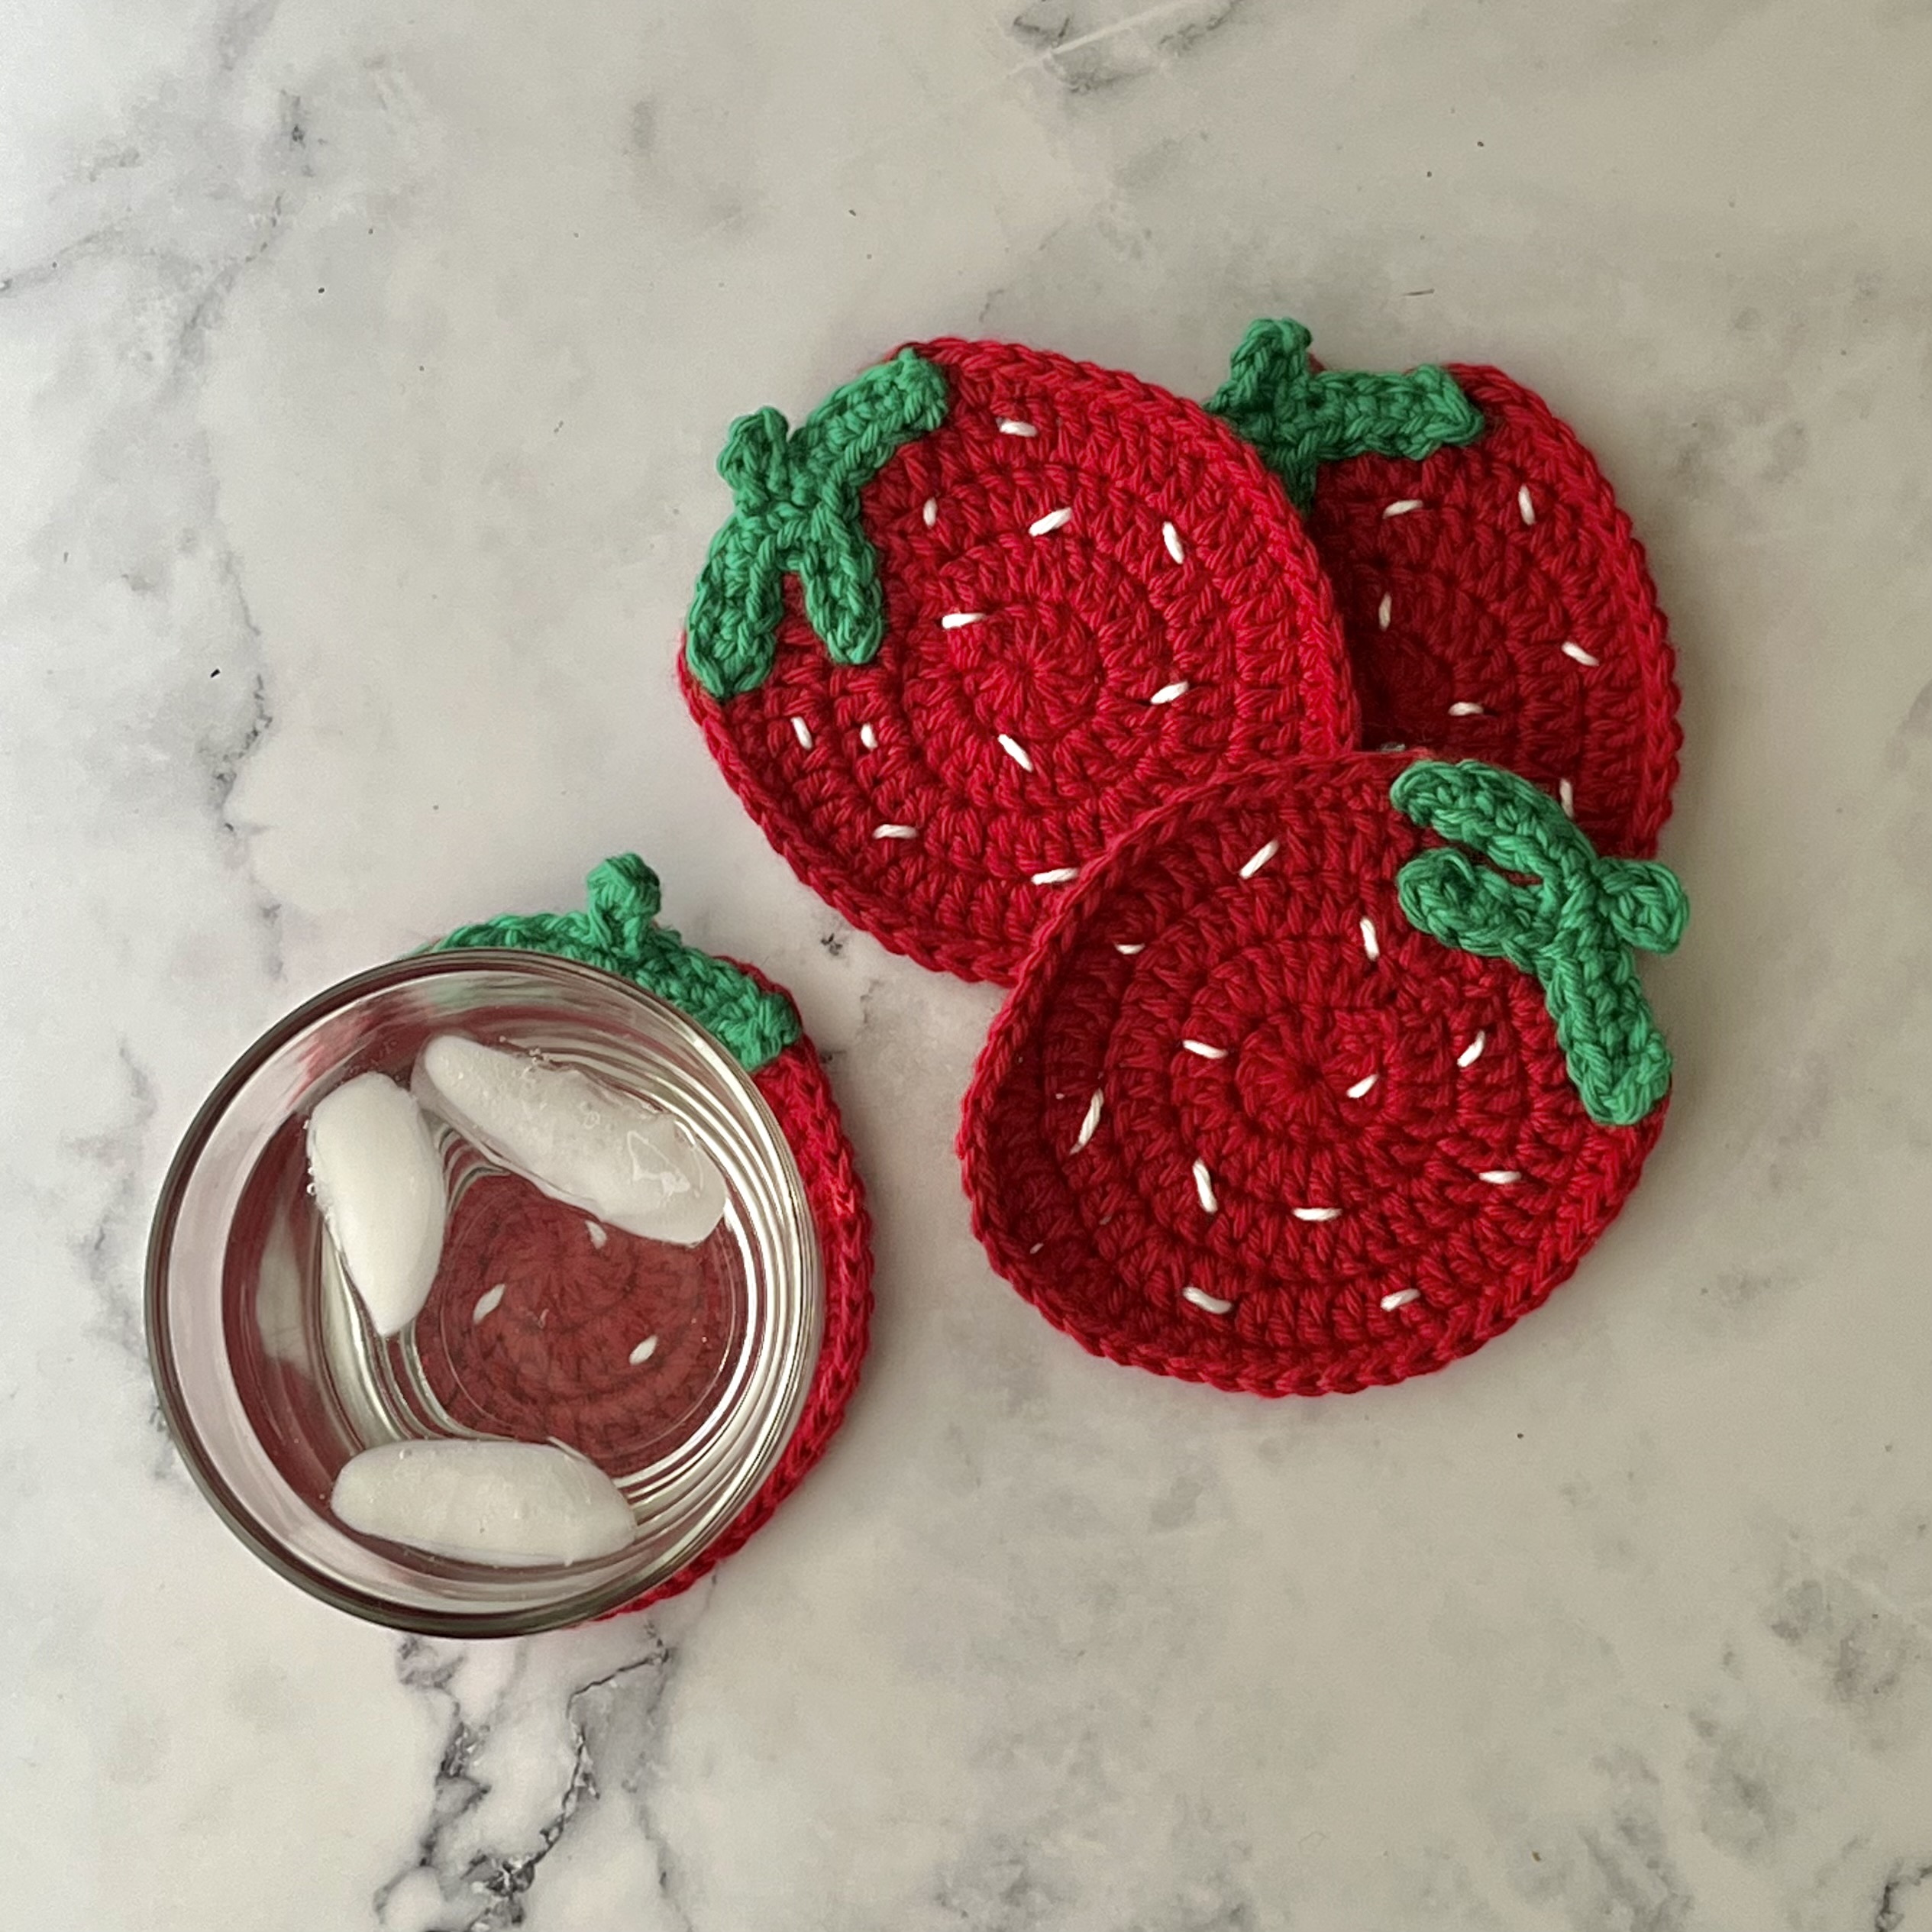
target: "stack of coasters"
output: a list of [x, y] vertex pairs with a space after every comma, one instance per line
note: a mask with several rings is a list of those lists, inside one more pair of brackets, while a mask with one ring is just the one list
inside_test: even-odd
[[929, 967], [1013, 985], [968, 1093], [960, 1149], [976, 1227], [997, 1269], [1088, 1349], [1132, 1365], [1268, 1395], [1349, 1391], [1439, 1367], [1499, 1333], [1565, 1279], [1625, 1199], [1662, 1123], [1671, 1067], [1631, 959], [1676, 944], [1685, 909], [1675, 878], [1652, 861], [1678, 767], [1674, 658], [1640, 547], [1593, 458], [1540, 399], [1495, 370], [1459, 365], [1380, 375], [1322, 369], [1298, 323], [1257, 323], [1205, 411], [1126, 376], [1023, 347], [944, 341], [905, 348], [840, 389], [795, 431], [772, 409], [738, 422], [719, 464], [735, 497], [693, 600], [682, 667], [687, 696], [729, 781], [798, 873], [850, 920]]

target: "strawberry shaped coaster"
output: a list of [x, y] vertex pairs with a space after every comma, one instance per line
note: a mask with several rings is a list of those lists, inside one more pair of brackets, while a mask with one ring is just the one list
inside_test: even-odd
[[[573, 1444], [594, 1456], [635, 1426], [637, 1336], [645, 1329], [673, 1336], [651, 1379], [660, 1403], [700, 1388], [710, 1366], [682, 1341], [716, 1326], [690, 1315], [725, 1297], [714, 1252], [655, 1244], [587, 1244], [583, 1212], [484, 1180], [470, 1186], [446, 1236], [444, 1265], [418, 1326], [425, 1372], [438, 1398], [457, 1420], [493, 1433], [520, 1421], [531, 1440], [555, 1432], [561, 1402], [567, 1410]], [[438, 948], [502, 947], [558, 954], [633, 981], [676, 1006], [715, 1037], [753, 1079], [792, 1151], [819, 1239], [824, 1271], [825, 1320], [820, 1350], [803, 1413], [778, 1464], [727, 1531], [664, 1585], [625, 1610], [683, 1591], [759, 1530], [824, 1452], [842, 1421], [866, 1347], [871, 1304], [870, 1224], [860, 1181], [825, 1071], [787, 994], [754, 970], [703, 953], [656, 922], [661, 898], [657, 877], [634, 855], [607, 860], [590, 875], [586, 912], [508, 917], [459, 929]], [[570, 1274], [539, 1325], [499, 1297], [487, 1323], [474, 1319], [469, 1304], [439, 1310], [447, 1282], [525, 1276], [531, 1256], [570, 1254]], [[467, 1413], [470, 1389], [489, 1391], [488, 1413]], [[659, 1307], [679, 1310], [682, 1323], [652, 1319]]]
[[1553, 800], [1523, 780], [1489, 767], [1360, 754], [1296, 763], [1177, 800], [1121, 840], [1071, 893], [994, 1024], [968, 1097], [960, 1146], [977, 1229], [997, 1269], [1086, 1348], [1120, 1363], [1271, 1396], [1351, 1391], [1438, 1368], [1507, 1328], [1565, 1279], [1627, 1196], [1662, 1123], [1670, 1068], [1627, 949], [1669, 950], [1682, 932], [1685, 903], [1674, 876], [1655, 862], [1601, 858]]
[[1202, 409], [1131, 377], [1015, 345], [942, 340], [904, 349], [836, 391], [795, 432], [771, 409], [737, 422], [719, 463], [737, 507], [712, 542], [690, 609], [681, 675], [687, 699], [728, 780], [798, 874], [855, 924], [922, 964], [970, 978], [1010, 981], [1042, 919], [1108, 841], [1176, 791], [1249, 765], [1353, 746], [1359, 729], [1346, 654], [1326, 583], [1300, 523], [1255, 454]]
[[1250, 328], [1211, 407], [1255, 444], [1304, 515], [1342, 612], [1371, 746], [1411, 744], [1504, 765], [1561, 798], [1600, 850], [1649, 857], [1668, 813], [1680, 743], [1673, 654], [1641, 547], [1592, 456], [1539, 398], [1494, 368], [1454, 366], [1388, 374], [1323, 370], [1309, 360], [1309, 333], [1299, 322], [1262, 321]]

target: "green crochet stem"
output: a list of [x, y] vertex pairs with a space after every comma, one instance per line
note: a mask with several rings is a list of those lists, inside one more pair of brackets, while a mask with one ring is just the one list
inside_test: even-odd
[[1309, 362], [1310, 331], [1297, 321], [1263, 319], [1252, 325], [1233, 357], [1229, 376], [1207, 405], [1255, 447], [1281, 479], [1297, 509], [1305, 511], [1312, 502], [1320, 467], [1367, 453], [1421, 460], [1443, 447], [1467, 444], [1481, 434], [1485, 418], [1444, 368], [1431, 365], [1398, 373], [1312, 370]]
[[1554, 800], [1521, 777], [1482, 764], [1423, 761], [1405, 768], [1391, 788], [1391, 803], [1415, 823], [1452, 842], [1411, 859], [1397, 874], [1399, 900], [1410, 923], [1447, 945], [1473, 954], [1504, 958], [1540, 981], [1572, 1081], [1590, 1117], [1604, 1125], [1629, 1126], [1643, 1119], [1666, 1094], [1672, 1059], [1648, 1007], [1630, 949], [1665, 954], [1678, 945], [1688, 916], [1688, 900], [1674, 873], [1657, 863], [1601, 857]]
[[683, 943], [676, 932], [655, 924], [660, 906], [659, 878], [641, 858], [628, 853], [606, 860], [589, 874], [586, 911], [509, 916], [461, 928], [438, 942], [431, 951], [474, 948], [509, 948], [554, 954], [592, 965], [634, 982], [674, 1006], [719, 1040], [748, 1073], [754, 1073], [803, 1035], [801, 1024], [789, 998], [762, 987], [740, 968]]
[[719, 699], [756, 689], [771, 672], [787, 574], [800, 579], [807, 619], [834, 661], [850, 665], [870, 662], [884, 640], [884, 614], [876, 558], [860, 519], [859, 493], [901, 445], [939, 428], [948, 411], [947, 382], [940, 368], [907, 349], [838, 389], [793, 432], [777, 409], [767, 408], [734, 422], [717, 467], [734, 494], [735, 512], [712, 539], [687, 618], [687, 661], [696, 682]]

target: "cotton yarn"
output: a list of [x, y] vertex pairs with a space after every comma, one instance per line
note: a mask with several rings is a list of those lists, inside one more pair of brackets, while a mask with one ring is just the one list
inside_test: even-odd
[[1007, 983], [1057, 898], [1118, 835], [1175, 792], [1249, 766], [1353, 745], [1360, 731], [1351, 677], [1331, 596], [1300, 521], [1254, 452], [1203, 410], [1132, 377], [1018, 345], [946, 340], [914, 345], [839, 389], [794, 432], [769, 410], [735, 425], [720, 464], [738, 506], [714, 543], [692, 606], [681, 673], [687, 699], [730, 785], [801, 877], [854, 924], [929, 968]]
[[[1575, 1003], [1626, 1098], [1656, 1074], [1654, 1027], [1623, 951], [1632, 935], [1662, 948], [1682, 929], [1682, 896], [1663, 867], [1614, 872], [1527, 782], [1488, 767], [1363, 754], [1297, 761], [1181, 798], [1127, 834], [1068, 897], [992, 1029], [967, 1097], [959, 1147], [976, 1229], [997, 1271], [1089, 1350], [1129, 1365], [1265, 1395], [1349, 1391], [1439, 1368], [1507, 1329], [1567, 1277], [1633, 1186], [1665, 1112], [1661, 1091], [1630, 1125], [1600, 1123], [1585, 1102], [1556, 1015]], [[1552, 977], [1433, 935], [1475, 908], [1549, 969]], [[1451, 855], [1494, 884], [1459, 893], [1439, 867]], [[1604, 984], [1572, 984], [1580, 959]]]
[[1452, 364], [1394, 374], [1322, 370], [1309, 359], [1309, 332], [1297, 321], [1255, 323], [1210, 405], [1252, 441], [1305, 511], [1318, 554], [1335, 589], [1362, 702], [1364, 745], [1407, 745], [1485, 761], [1521, 774], [1559, 799], [1601, 851], [1651, 857], [1669, 809], [1681, 744], [1674, 654], [1642, 546], [1591, 454], [1540, 398], [1496, 368]]

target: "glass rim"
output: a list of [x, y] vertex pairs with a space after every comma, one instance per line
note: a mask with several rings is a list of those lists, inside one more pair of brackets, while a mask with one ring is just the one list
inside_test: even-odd
[[[541, 1604], [453, 1611], [403, 1604], [325, 1573], [292, 1552], [260, 1522], [222, 1476], [197, 1428], [181, 1382], [167, 1317], [170, 1249], [189, 1180], [219, 1124], [244, 1088], [280, 1052], [318, 1021], [367, 996], [425, 980], [493, 969], [554, 979], [577, 977], [690, 1030], [758, 1114], [790, 1167], [784, 1186], [813, 1223], [787, 1138], [756, 1082], [716, 1036], [679, 1007], [633, 981], [580, 961], [527, 948], [479, 947], [412, 954], [371, 967], [326, 987], [280, 1016], [252, 1041], [212, 1085], [183, 1132], [161, 1182], [150, 1226], [144, 1262], [143, 1305], [147, 1353], [160, 1411], [170, 1439], [198, 1489], [229, 1530], [260, 1561], [308, 1594], [364, 1620], [409, 1633], [459, 1638], [527, 1636], [592, 1620], [664, 1584], [727, 1533], [771, 1475], [768, 1468], [723, 1517], [662, 1577], [619, 1575]], [[794, 1413], [770, 1461], [774, 1468], [797, 1428], [811, 1385], [809, 1371]]]

